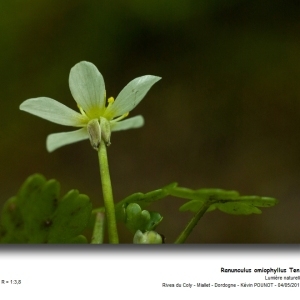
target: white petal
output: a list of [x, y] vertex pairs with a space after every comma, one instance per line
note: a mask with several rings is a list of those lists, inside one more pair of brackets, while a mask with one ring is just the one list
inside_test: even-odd
[[86, 127], [85, 127], [78, 130], [69, 132], [56, 133], [48, 135], [46, 142], [46, 146], [48, 151], [51, 152], [55, 150], [60, 147], [73, 143], [88, 139], [88, 135], [87, 132]]
[[144, 75], [146, 76], [139, 77], [133, 80], [127, 84], [119, 94], [113, 104], [108, 107], [105, 112], [104, 117], [111, 119], [118, 116], [122, 115], [130, 111], [141, 101], [152, 86], [152, 85], [162, 78], [160, 77], [149, 75]]
[[69, 82], [70, 89], [73, 96], [76, 101], [83, 109], [90, 118], [96, 118], [100, 116], [103, 112], [105, 108], [105, 87], [104, 80], [101, 74], [96, 67], [96, 66], [89, 62], [83, 61], [74, 66], [70, 71]]
[[44, 97], [35, 98], [29, 99], [23, 102], [20, 106], [20, 110], [22, 110], [42, 118], [55, 123], [63, 125], [79, 127], [84, 125], [87, 121], [87, 117], [84, 116], [71, 109], [57, 101], [50, 98]]
[[144, 120], [143, 116], [139, 115], [125, 120], [124, 121], [114, 122], [112, 120], [111, 125], [111, 130], [114, 131], [126, 130], [129, 129], [142, 127], [144, 124]]

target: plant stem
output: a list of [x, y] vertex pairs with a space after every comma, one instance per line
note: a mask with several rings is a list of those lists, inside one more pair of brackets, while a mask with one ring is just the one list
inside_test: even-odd
[[102, 138], [100, 145], [98, 153], [99, 162], [102, 187], [103, 197], [104, 201], [105, 211], [107, 222], [108, 233], [109, 243], [114, 244], [118, 244], [119, 242], [116, 222], [115, 211], [111, 182], [110, 177], [108, 161], [107, 156], [107, 152], [105, 143]]
[[175, 244], [179, 244], [184, 243], [187, 238], [192, 231], [195, 226], [196, 226], [198, 222], [205, 213], [211, 204], [208, 200], [207, 202], [203, 204], [203, 205], [200, 209], [189, 222], [186, 227], [181, 233], [177, 239], [176, 238]]
[[104, 236], [105, 215], [104, 211], [102, 212], [98, 212], [96, 213], [95, 222], [93, 233], [91, 241], [91, 244], [103, 244]]

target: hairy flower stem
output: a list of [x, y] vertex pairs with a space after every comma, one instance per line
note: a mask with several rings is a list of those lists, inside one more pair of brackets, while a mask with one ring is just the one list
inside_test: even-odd
[[104, 236], [105, 218], [104, 208], [103, 211], [97, 212], [95, 217], [95, 221], [93, 233], [91, 241], [91, 244], [103, 244]]
[[107, 223], [109, 243], [114, 244], [118, 244], [119, 242], [116, 222], [114, 202], [113, 199], [112, 189], [109, 171], [106, 146], [104, 141], [102, 138], [98, 152], [99, 161], [103, 196]]
[[196, 226], [198, 222], [205, 213], [211, 204], [208, 200], [207, 202], [203, 204], [203, 205], [200, 209], [189, 222], [186, 227], [181, 233], [177, 239], [176, 238], [175, 244], [180, 244], [184, 243], [187, 238], [190, 234], [195, 226]]

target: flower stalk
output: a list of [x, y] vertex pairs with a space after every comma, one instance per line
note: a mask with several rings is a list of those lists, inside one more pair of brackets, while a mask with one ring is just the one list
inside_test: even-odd
[[103, 244], [104, 238], [105, 220], [105, 214], [104, 209], [103, 211], [99, 211], [96, 213], [95, 220], [94, 228], [92, 237], [91, 242], [91, 244]]
[[104, 140], [102, 139], [100, 143], [100, 148], [99, 146], [98, 154], [100, 170], [102, 189], [106, 216], [108, 233], [109, 243], [114, 244], [118, 244], [119, 242], [118, 234], [117, 229], [115, 213], [115, 209], [112, 190], [108, 161], [106, 145]]

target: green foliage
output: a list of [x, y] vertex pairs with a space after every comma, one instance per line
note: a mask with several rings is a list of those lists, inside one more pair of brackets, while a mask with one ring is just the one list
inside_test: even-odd
[[125, 223], [127, 227], [130, 231], [134, 233], [138, 230], [143, 231], [149, 231], [153, 229], [162, 221], [162, 217], [159, 213], [155, 212], [150, 212], [146, 210], [142, 210], [140, 206], [141, 205], [139, 205], [135, 203], [131, 203], [126, 207], [125, 212], [126, 210], [126, 216]]
[[152, 203], [168, 196], [173, 196], [189, 200], [178, 209], [181, 211], [190, 211], [196, 214], [194, 216], [175, 243], [183, 243], [196, 225], [201, 217], [208, 211], [212, 211], [218, 209], [225, 213], [237, 215], [261, 214], [259, 207], [271, 207], [279, 202], [274, 198], [255, 196], [241, 196], [236, 190], [210, 189], [202, 189], [194, 190], [182, 187], [178, 187], [176, 183], [172, 183], [162, 188], [144, 194], [142, 193], [135, 193], [125, 198], [116, 205], [116, 214], [118, 221], [123, 221], [129, 230], [134, 233], [135, 231], [134, 243], [148, 243], [148, 234], [154, 230], [158, 224], [163, 220], [159, 213], [150, 212], [142, 209]]
[[31, 176], [24, 182], [17, 195], [11, 198], [5, 203], [0, 216], [0, 243], [87, 243], [87, 239], [81, 234], [87, 225], [92, 211], [92, 206], [88, 196], [81, 194], [76, 190], [71, 190], [63, 197], [59, 199], [60, 184], [55, 180], [51, 180], [47, 181], [42, 175], [36, 174]]
[[176, 184], [178, 183], [172, 183], [162, 188], [152, 191], [145, 194], [141, 193], [135, 193], [127, 197], [119, 202], [115, 205], [116, 216], [119, 221], [125, 221], [126, 219], [126, 210], [125, 210], [128, 204], [132, 203], [136, 203], [140, 205], [142, 209], [152, 203], [164, 198], [170, 195], [169, 190], [171, 190], [178, 185]]
[[219, 189], [205, 189], [193, 190], [185, 188], [179, 187], [173, 187], [168, 189], [169, 194], [178, 197], [191, 200], [186, 203], [180, 207], [180, 211], [191, 211], [195, 213], [205, 206], [208, 207], [207, 211], [212, 211], [218, 209], [223, 212], [230, 214], [241, 215], [260, 214], [261, 210], [257, 207], [272, 207], [279, 202], [274, 198], [269, 197], [251, 196], [240, 196], [237, 191], [230, 191]]

